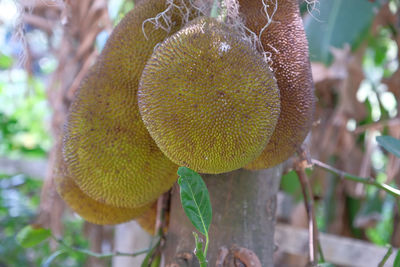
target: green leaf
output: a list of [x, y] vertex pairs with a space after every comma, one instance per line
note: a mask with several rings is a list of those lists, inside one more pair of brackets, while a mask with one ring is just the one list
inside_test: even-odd
[[22, 246], [22, 247], [27, 248], [35, 246], [41, 242], [45, 240], [51, 236], [51, 232], [49, 229], [39, 228], [33, 228], [30, 224], [19, 231], [16, 237], [17, 242]]
[[0, 53], [0, 69], [8, 69], [12, 66], [13, 62], [13, 61], [12, 57], [10, 57], [4, 54]]
[[210, 200], [209, 193], [205, 184], [200, 175], [194, 171], [186, 167], [180, 167], [177, 172], [180, 177], [178, 180], [178, 184], [180, 185], [180, 196], [182, 205], [185, 212], [188, 217], [196, 229], [203, 234], [207, 236], [209, 227], [211, 223], [212, 217], [212, 210]]
[[287, 193], [294, 197], [296, 201], [300, 201], [302, 198], [301, 190], [301, 186], [299, 180], [295, 171], [291, 171], [286, 174], [282, 176], [281, 185], [280, 184], [281, 190], [282, 190]]
[[367, 36], [368, 30], [375, 15], [374, 10], [378, 5], [378, 1], [354, 0], [321, 0], [314, 11], [305, 19], [304, 24], [309, 44], [310, 56], [312, 61], [318, 61], [329, 64], [332, 59], [330, 52], [330, 47], [342, 48], [346, 42], [354, 48]]
[[395, 155], [395, 156], [400, 158], [400, 140], [397, 139], [390, 136], [380, 136], [376, 137], [376, 139], [377, 143], [384, 148], [389, 152], [390, 152]]
[[151, 263], [150, 267], [159, 267], [161, 263], [161, 256], [162, 255], [158, 254]]
[[394, 261], [393, 267], [400, 267], [400, 250], [398, 250]]

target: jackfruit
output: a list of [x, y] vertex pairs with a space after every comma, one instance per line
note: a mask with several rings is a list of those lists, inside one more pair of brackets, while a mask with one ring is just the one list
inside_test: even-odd
[[152, 204], [143, 206], [138, 208], [123, 208], [115, 207], [101, 203], [91, 198], [79, 189], [79, 188], [75, 183], [72, 177], [68, 173], [67, 169], [61, 155], [57, 156], [57, 167], [54, 171], [53, 176], [57, 191], [61, 197], [68, 205], [71, 208], [84, 219], [89, 222], [96, 224], [116, 224], [125, 222], [140, 216], [150, 210]]
[[[157, 203], [154, 203], [147, 211], [140, 216], [136, 218], [135, 219], [135, 220], [141, 227], [143, 229], [148, 233], [151, 235], [156, 235], [155, 230], [155, 226], [157, 218]], [[162, 232], [166, 233], [168, 231], [169, 219], [169, 212], [165, 210], [164, 218], [165, 222], [165, 226], [166, 225]]]
[[[71, 105], [64, 132], [63, 145], [63, 155], [69, 171], [76, 185], [86, 194], [98, 202], [117, 207], [136, 208], [152, 202], [161, 194], [169, 189], [177, 179], [176, 173], [178, 166], [170, 161], [160, 150], [150, 136], [141, 119], [137, 104], [137, 89], [140, 76], [147, 60], [153, 52], [153, 47], [181, 27], [182, 19], [177, 5], [167, 6], [166, 0], [148, 0], [136, 5], [134, 9], [126, 15], [113, 31], [95, 65], [81, 84]], [[170, 32], [145, 21], [158, 15], [168, 9], [171, 15], [170, 20]]]
[[[303, 142], [311, 127], [313, 116], [315, 101], [313, 90], [313, 84], [310, 64], [308, 52], [308, 45], [301, 18], [298, 5], [298, 1], [292, 0], [277, 0], [277, 9], [272, 18], [272, 22], [266, 27], [261, 36], [261, 42], [266, 52], [271, 54], [272, 63], [271, 66], [275, 75], [280, 92], [281, 102], [281, 111], [279, 119], [274, 132], [268, 144], [262, 153], [257, 159], [246, 166], [249, 169], [257, 169], [268, 168], [278, 164], [287, 159], [295, 153]], [[239, 7], [240, 14], [243, 18], [247, 27], [258, 35], [262, 29], [267, 23], [267, 20], [264, 9], [264, 1], [260, 0], [239, 0], [240, 9]], [[272, 15], [275, 4], [269, 4], [268, 13]]]
[[155, 228], [157, 213], [157, 206], [155, 202], [145, 213], [144, 213], [140, 216], [136, 218], [135, 217], [135, 221], [141, 226], [141, 228], [151, 235], [155, 235]]
[[147, 63], [140, 80], [138, 95], [139, 109], [146, 127], [161, 150], [174, 162], [202, 173], [219, 173], [231, 171], [242, 167], [260, 155], [273, 132], [279, 115], [280, 107], [279, 92], [272, 74], [260, 55], [231, 28], [215, 19], [203, 17], [193, 21], [159, 45]]

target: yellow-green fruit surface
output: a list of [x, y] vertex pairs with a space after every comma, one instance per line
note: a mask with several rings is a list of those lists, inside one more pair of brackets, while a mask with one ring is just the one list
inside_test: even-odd
[[97, 224], [116, 224], [126, 222], [144, 214], [151, 209], [151, 204], [146, 205], [138, 208], [123, 208], [115, 207], [101, 203], [93, 199], [81, 191], [67, 171], [65, 164], [60, 156], [57, 161], [57, 167], [53, 174], [55, 184], [58, 192], [62, 198], [68, 205], [73, 210], [77, 213], [84, 219], [89, 222]]
[[[143, 23], [146, 19], [155, 17], [167, 8], [166, 1], [162, 0], [148, 0], [136, 5], [134, 9], [124, 17], [114, 30], [95, 65], [81, 84], [71, 106], [64, 133], [63, 146], [63, 155], [70, 173], [78, 187], [86, 194], [98, 202], [117, 207], [134, 208], [142, 206], [153, 201], [161, 194], [169, 189], [177, 179], [176, 171], [178, 166], [169, 160], [160, 150], [149, 134], [140, 117], [137, 102], [137, 91], [139, 79], [146, 62], [153, 52], [154, 46], [178, 29], [182, 20], [176, 9], [171, 18], [172, 28], [170, 33], [160, 28], [156, 28], [151, 22]], [[146, 38], [142, 30], [147, 34]]]
[[161, 150], [174, 162], [202, 173], [222, 173], [240, 168], [256, 158], [263, 150], [274, 130], [280, 111], [279, 91], [267, 64], [263, 61], [262, 57], [238, 36], [235, 31], [217, 20], [209, 18], [198, 18], [159, 45], [147, 63], [141, 78], [138, 93], [139, 108], [145, 125]]
[[[272, 63], [271, 66], [275, 75], [280, 92], [281, 100], [281, 113], [273, 135], [261, 155], [257, 159], [246, 166], [249, 169], [259, 169], [268, 168], [283, 162], [295, 153], [303, 142], [311, 127], [313, 116], [315, 102], [309, 57], [308, 52], [308, 45], [300, 14], [297, 0], [277, 0], [277, 9], [272, 20], [261, 36], [261, 41], [265, 50], [271, 54]], [[243, 18], [247, 27], [258, 35], [267, 22], [262, 0], [239, 0], [240, 9], [240, 13]], [[268, 12], [271, 13], [274, 6], [270, 5]]]
[[147, 211], [137, 218], [135, 219], [141, 227], [143, 229], [148, 233], [151, 235], [154, 235], [155, 233], [155, 226], [157, 214], [157, 205], [155, 202]]

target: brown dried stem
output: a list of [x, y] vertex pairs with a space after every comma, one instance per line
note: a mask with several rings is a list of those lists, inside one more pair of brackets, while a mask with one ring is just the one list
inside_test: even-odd
[[319, 246], [318, 230], [315, 216], [314, 205], [314, 199], [310, 183], [307, 176], [305, 172], [305, 166], [304, 161], [296, 161], [294, 168], [298, 176], [300, 182], [303, 195], [304, 199], [304, 202], [308, 218], [309, 234], [309, 247], [310, 263], [314, 266], [318, 266], [318, 253], [320, 245]]

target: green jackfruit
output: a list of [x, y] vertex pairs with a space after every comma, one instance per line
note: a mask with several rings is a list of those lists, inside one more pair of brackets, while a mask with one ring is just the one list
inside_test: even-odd
[[171, 10], [171, 32], [158, 28], [151, 23], [144, 23], [147, 19], [155, 17], [168, 8], [165, 0], [148, 0], [140, 3], [129, 13], [122, 20], [113, 31], [95, 65], [82, 83], [71, 106], [64, 133], [63, 146], [63, 155], [69, 171], [76, 185], [86, 194], [98, 202], [117, 207], [136, 208], [152, 202], [161, 194], [169, 189], [177, 179], [176, 171], [178, 166], [170, 161], [160, 150], [150, 136], [141, 119], [137, 104], [137, 89], [140, 76], [147, 60], [152, 53], [155, 45], [180, 28], [182, 20], [178, 10], [175, 6]]
[[68, 173], [65, 163], [63, 160], [60, 152], [57, 156], [57, 167], [53, 174], [55, 184], [58, 192], [61, 197], [68, 205], [73, 210], [77, 213], [84, 219], [89, 222], [96, 224], [115, 224], [122, 223], [143, 215], [151, 209], [151, 204], [146, 205], [138, 208], [123, 208], [115, 207], [101, 203], [91, 198], [79, 189], [79, 188], [75, 183], [72, 177]]
[[279, 93], [274, 77], [260, 55], [233, 30], [215, 19], [203, 17], [195, 20], [159, 45], [147, 63], [140, 81], [138, 94], [139, 108], [145, 125], [161, 150], [175, 163], [186, 166], [203, 173], [219, 173], [231, 171], [242, 167], [260, 155], [273, 132], [279, 115], [280, 108]]

